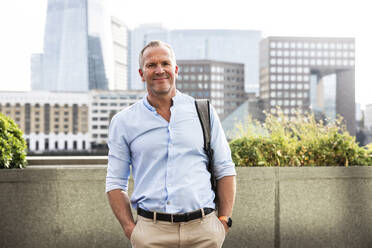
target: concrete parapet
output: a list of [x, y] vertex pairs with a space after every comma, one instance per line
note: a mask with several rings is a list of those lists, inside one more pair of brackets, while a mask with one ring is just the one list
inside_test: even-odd
[[[237, 168], [237, 195], [233, 218], [234, 224], [227, 237], [224, 248], [235, 247], [372, 247], [372, 167], [296, 167], [270, 168], [251, 167], [247, 168]], [[25, 169], [0, 170], [0, 247], [12, 248], [33, 247], [106, 247], [130, 247], [119, 224], [115, 218], [108, 204], [104, 186], [106, 171], [106, 165], [82, 165], [44, 166], [31, 166]]]

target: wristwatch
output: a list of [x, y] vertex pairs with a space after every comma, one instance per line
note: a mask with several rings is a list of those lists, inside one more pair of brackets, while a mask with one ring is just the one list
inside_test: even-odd
[[232, 221], [231, 217], [227, 216], [219, 216], [218, 219], [222, 221], [226, 222], [227, 226], [230, 228], [232, 225]]

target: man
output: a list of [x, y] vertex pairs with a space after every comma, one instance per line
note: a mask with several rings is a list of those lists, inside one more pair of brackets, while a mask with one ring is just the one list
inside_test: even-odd
[[[106, 182], [106, 189], [110, 204], [127, 237], [135, 248], [149, 247], [153, 248], [162, 247], [170, 248], [175, 247], [204, 247], [208, 248], [221, 247], [231, 222], [232, 211], [235, 197], [235, 169], [232, 161], [229, 147], [215, 111], [211, 107], [211, 146], [214, 151], [214, 169], [217, 181], [219, 203], [218, 208], [218, 219], [215, 213], [214, 194], [211, 188], [210, 174], [207, 170], [207, 156], [203, 149], [204, 142], [202, 130], [194, 104], [194, 99], [176, 90], [176, 81], [178, 70], [173, 50], [169, 45], [160, 41], [152, 41], [142, 49], [139, 60], [140, 67], [139, 73], [147, 88], [147, 95], [140, 101], [114, 116], [111, 122], [109, 132], [109, 158]], [[130, 200], [127, 194], [128, 179], [130, 174], [130, 164], [134, 181], [134, 190]], [[138, 217], [136, 224], [131, 213], [130, 203], [137, 209]]]

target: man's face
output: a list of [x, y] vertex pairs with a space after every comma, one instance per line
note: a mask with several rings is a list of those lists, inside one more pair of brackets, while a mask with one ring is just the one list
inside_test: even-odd
[[149, 92], [155, 95], [161, 95], [166, 94], [175, 89], [175, 81], [177, 77], [178, 73], [178, 67], [175, 63], [171, 58], [170, 51], [167, 47], [161, 46], [156, 47], [149, 47], [144, 51], [143, 56], [143, 67], [139, 71], [142, 81], [147, 83], [147, 88]]

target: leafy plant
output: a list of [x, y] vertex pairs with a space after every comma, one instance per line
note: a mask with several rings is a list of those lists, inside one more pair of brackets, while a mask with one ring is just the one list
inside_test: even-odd
[[372, 144], [363, 147], [359, 147], [355, 140], [355, 138], [348, 133], [341, 117], [339, 117], [334, 121], [325, 124], [321, 121], [317, 122], [313, 114], [302, 115], [298, 113], [295, 119], [289, 120], [278, 108], [278, 115], [266, 114], [266, 119], [264, 123], [255, 122], [250, 119], [244, 126], [241, 124], [237, 126], [238, 133], [238, 137], [230, 142], [233, 160], [237, 166], [338, 166], [361, 165], [372, 165]]
[[22, 132], [14, 122], [13, 120], [6, 116], [0, 113], [0, 168], [23, 168], [27, 166], [26, 155], [26, 143], [22, 136], [23, 134]]

